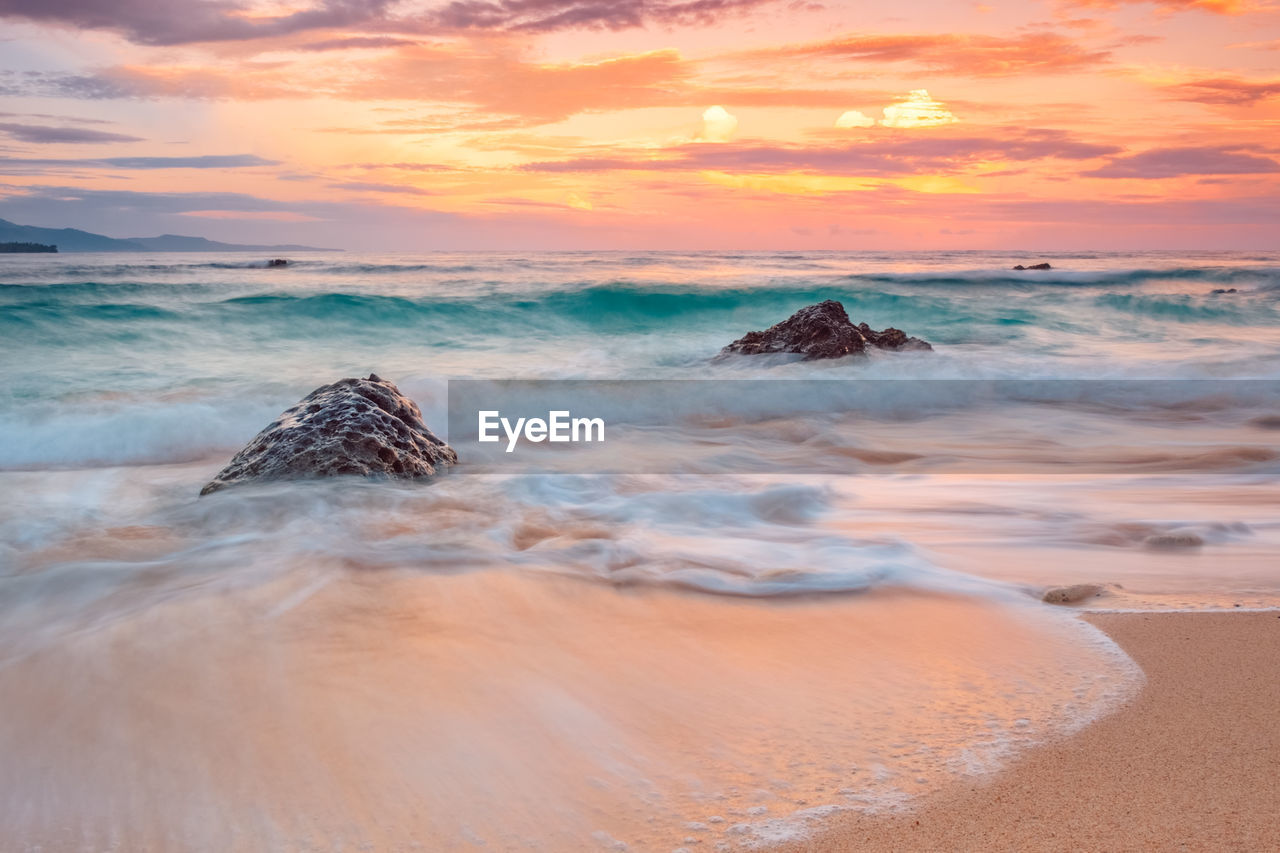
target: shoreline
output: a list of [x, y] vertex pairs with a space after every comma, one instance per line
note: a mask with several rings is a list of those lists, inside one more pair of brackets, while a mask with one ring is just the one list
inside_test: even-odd
[[1110, 636], [1144, 670], [1147, 681], [1135, 697], [1108, 716], [1067, 737], [1035, 748], [1001, 771], [922, 798], [915, 807], [891, 813], [841, 813], [807, 838], [776, 845], [775, 853], [815, 853], [819, 851], [1008, 850], [1280, 850], [1280, 812], [1275, 788], [1280, 762], [1280, 611], [1242, 612], [1092, 613], [1083, 617]]

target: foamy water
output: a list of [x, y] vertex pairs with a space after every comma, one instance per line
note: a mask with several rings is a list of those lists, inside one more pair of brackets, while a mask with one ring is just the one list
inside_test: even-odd
[[[1260, 254], [1050, 256], [1053, 272], [1013, 274], [1011, 258], [971, 253], [933, 255], [568, 253], [543, 255], [319, 256], [276, 270], [239, 256], [12, 256], [0, 265], [0, 599], [0, 755], [0, 824], [21, 850], [616, 849], [747, 848], [812, 829], [833, 808], [892, 808], [964, 776], [996, 770], [1031, 744], [1074, 730], [1129, 696], [1142, 676], [1110, 642], [1068, 610], [1039, 603], [1044, 587], [1083, 581], [1107, 586], [1093, 608], [1275, 607], [1279, 593], [1280, 256]], [[618, 427], [616, 443], [559, 454], [550, 473], [464, 454], [459, 470], [427, 486], [356, 482], [271, 484], [196, 498], [199, 489], [255, 431], [318, 384], [374, 371], [397, 382], [442, 429], [449, 378], [700, 380], [653, 412], [635, 387], [592, 402]], [[807, 364], [782, 359], [710, 361], [723, 344], [823, 298], [841, 299], [854, 319], [933, 341], [936, 351]]]

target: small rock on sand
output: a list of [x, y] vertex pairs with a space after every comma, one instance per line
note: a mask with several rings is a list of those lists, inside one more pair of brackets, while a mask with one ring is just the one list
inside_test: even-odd
[[1068, 586], [1051, 588], [1042, 594], [1042, 601], [1055, 604], [1075, 604], [1102, 595], [1105, 591], [1103, 586], [1096, 584], [1078, 584]]

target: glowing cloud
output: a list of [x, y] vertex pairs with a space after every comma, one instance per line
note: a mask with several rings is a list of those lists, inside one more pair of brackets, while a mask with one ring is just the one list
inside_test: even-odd
[[877, 122], [858, 110], [850, 110], [841, 114], [835, 123], [835, 127], [840, 128], [857, 128], [874, 126]]
[[717, 105], [709, 108], [703, 112], [702, 117], [703, 125], [696, 138], [700, 141], [709, 142], [728, 142], [736, 132], [739, 123], [737, 118], [725, 110], [722, 106]]
[[885, 107], [883, 111], [884, 117], [879, 123], [885, 127], [903, 128], [928, 127], [954, 123], [959, 120], [940, 102], [933, 99], [925, 89], [918, 89], [910, 92], [907, 96], [896, 103]]

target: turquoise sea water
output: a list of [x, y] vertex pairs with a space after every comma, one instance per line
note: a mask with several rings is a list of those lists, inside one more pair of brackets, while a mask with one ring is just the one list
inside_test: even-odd
[[[1275, 607], [1280, 600], [1280, 253], [1003, 254], [963, 253], [630, 253], [298, 255], [287, 268], [266, 268], [264, 258], [221, 254], [5, 256], [0, 268], [0, 680], [32, 697], [0, 725], [0, 808], [15, 837], [31, 845], [121, 838], [210, 849], [343, 849], [412, 841], [428, 848], [674, 849], [686, 839], [733, 846], [805, 830], [828, 808], [884, 806], [1001, 763], [1024, 746], [1103, 714], [1141, 679], [1120, 653], [1070, 613], [1037, 601], [1047, 585], [1103, 583], [1099, 608]], [[373, 372], [397, 382], [442, 432], [449, 379], [696, 379], [666, 422], [629, 433], [629, 451], [664, 464], [595, 475], [587, 455], [572, 475], [505, 472], [446, 476], [430, 486], [362, 482], [274, 484], [196, 499], [201, 485], [278, 413], [320, 384]], [[935, 349], [826, 362], [714, 357], [725, 343], [823, 299], [840, 299], [853, 319], [930, 340]], [[804, 391], [812, 380], [890, 380], [886, 398]], [[351, 804], [348, 787], [374, 791], [403, 823], [378, 821]], [[309, 720], [296, 739], [243, 734], [288, 729], [300, 704], [345, 710]], [[1037, 380], [1036, 394], [970, 394], [985, 380]], [[973, 624], [985, 627], [932, 639], [926, 626]], [[1013, 272], [1011, 265], [1045, 260], [1054, 270]], [[599, 415], [627, 412], [625, 389]]]

